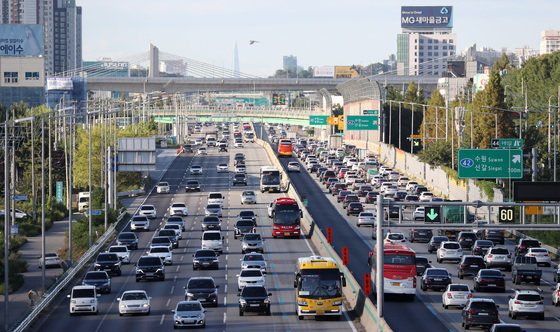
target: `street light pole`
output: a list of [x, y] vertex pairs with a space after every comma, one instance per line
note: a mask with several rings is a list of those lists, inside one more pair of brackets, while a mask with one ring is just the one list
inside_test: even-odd
[[4, 200], [4, 249], [4, 301], [4, 330], [8, 331], [9, 304], [9, 245], [10, 247], [9, 238], [9, 205], [10, 195], [9, 188], [8, 147], [8, 140], [9, 136], [8, 125], [8, 108], [6, 111], [4, 141], [4, 181], [5, 187], [4, 191], [5, 195]]
[[45, 223], [45, 211], [46, 207], [45, 202], [45, 166], [46, 168], [45, 159], [45, 147], [44, 130], [45, 132], [44, 123], [44, 118], [42, 118], [41, 125], [41, 182], [41, 203], [42, 207], [41, 212], [41, 248], [42, 254], [41, 258], [42, 260], [41, 264], [42, 268], [41, 282], [42, 286], [42, 294], [46, 293], [45, 292], [46, 278], [45, 274], [46, 272], [45, 261], [46, 238], [45, 230], [46, 232]]
[[89, 199], [88, 208], [89, 212], [88, 216], [89, 226], [89, 247], [93, 246], [92, 245], [92, 205], [93, 201], [92, 192], [92, 122], [92, 118], [88, 113], [87, 117], [89, 133], [89, 149], [88, 147], [89, 153], [88, 163], [89, 169]]

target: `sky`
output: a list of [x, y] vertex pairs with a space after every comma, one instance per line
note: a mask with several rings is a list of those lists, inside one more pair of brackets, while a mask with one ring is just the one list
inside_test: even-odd
[[[396, 37], [400, 32], [400, 6], [453, 6], [453, 31], [456, 35], [457, 49], [461, 51], [475, 43], [479, 49], [484, 46], [499, 50], [505, 47], [510, 50], [526, 45], [538, 51], [541, 30], [560, 30], [559, 14], [560, 0], [450, 0], [446, 1], [350, 0], [144, 0], [77, 0], [77, 5], [82, 7], [82, 23], [83, 61], [92, 61], [102, 57], [108, 57], [114, 60], [128, 60], [148, 51], [151, 42], [161, 51], [232, 70], [234, 43], [238, 44], [240, 72], [266, 78], [282, 67], [283, 55], [296, 55], [300, 67], [331, 65], [366, 65], [381, 61], [396, 52]], [[249, 40], [260, 41], [249, 46]]]

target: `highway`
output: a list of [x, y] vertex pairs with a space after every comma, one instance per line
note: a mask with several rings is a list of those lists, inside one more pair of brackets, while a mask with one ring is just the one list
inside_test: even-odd
[[[258, 188], [260, 166], [271, 164], [263, 149], [252, 142], [242, 149], [234, 149], [231, 143], [229, 152], [218, 153], [216, 148], [210, 148], [207, 156], [180, 155], [172, 163], [161, 180], [171, 184], [171, 194], [150, 194], [145, 203], [156, 205], [158, 218], [152, 220], [150, 232], [139, 233], [139, 249], [133, 251], [131, 261], [136, 262], [146, 251], [151, 239], [169, 214], [167, 210], [172, 202], [185, 202], [189, 208], [189, 216], [184, 218], [186, 228], [179, 248], [173, 250], [173, 265], [166, 266], [166, 280], [162, 282], [156, 281], [135, 282], [134, 265], [123, 265], [122, 276], [112, 277], [112, 293], [100, 296], [99, 315], [69, 316], [69, 301], [65, 296], [70, 290], [56, 300], [49, 311], [33, 326], [32, 331], [67, 331], [77, 329], [81, 331], [115, 331], [119, 330], [142, 331], [169, 330], [173, 328], [173, 315], [171, 311], [184, 297], [183, 287], [189, 278], [195, 276], [212, 276], [219, 286], [219, 307], [206, 309], [206, 329], [213, 331], [245, 331], [249, 329], [257, 331], [267, 330], [278, 331], [353, 331], [357, 329], [345, 313], [340, 321], [306, 319], [300, 322], [295, 314], [295, 295], [293, 284], [296, 258], [311, 255], [312, 251], [306, 239], [271, 239], [271, 221], [267, 216], [266, 205], [281, 194], [258, 193], [258, 204], [250, 206], [240, 204], [240, 195], [243, 190]], [[259, 315], [250, 313], [240, 318], [238, 312], [237, 281], [236, 274], [240, 272], [241, 246], [240, 241], [233, 238], [233, 226], [239, 211], [253, 208], [258, 214], [258, 231], [265, 237], [265, 256], [269, 265], [266, 286], [272, 294], [271, 316]], [[192, 270], [192, 255], [200, 246], [201, 226], [207, 194], [211, 191], [221, 191], [226, 197], [222, 222], [222, 232], [225, 237], [224, 254], [220, 256], [220, 270]], [[116, 298], [125, 290], [144, 289], [152, 298], [150, 316], [119, 316]], [[244, 152], [247, 159], [249, 186], [231, 187], [233, 164], [233, 157], [236, 152]], [[185, 193], [184, 186], [187, 179], [196, 177], [201, 181], [202, 192]], [[195, 164], [203, 166], [204, 172], [202, 176], [189, 176], [188, 167]], [[230, 167], [230, 174], [216, 172], [216, 165], [221, 162], [227, 162]]]
[[[326, 233], [326, 227], [333, 227], [333, 241], [335, 249], [341, 256], [341, 246], [349, 246], [350, 268], [357, 280], [363, 281], [363, 273], [370, 272], [366, 263], [368, 254], [376, 242], [371, 238], [372, 227], [356, 227], [357, 216], [346, 217], [341, 204], [336, 202], [336, 198], [330, 195], [324, 185], [319, 184], [315, 175], [310, 175], [302, 165], [302, 173], [288, 173], [292, 184], [295, 186], [300, 195], [305, 195], [309, 202], [308, 209], [319, 227]], [[441, 298], [442, 292], [432, 291], [423, 291], [418, 287], [416, 299], [411, 302], [398, 298], [386, 297], [384, 311], [386, 320], [395, 331], [405, 331], [409, 330], [422, 331], [451, 331], [464, 330], [461, 326], [461, 310], [457, 308], [444, 309], [441, 304]], [[514, 320], [508, 317], [508, 301], [513, 289], [538, 289], [532, 284], [515, 285], [511, 283], [511, 272], [503, 272], [506, 276], [506, 293], [475, 292], [474, 297], [492, 298], [500, 306], [499, 311], [500, 318], [503, 322], [519, 324], [527, 331], [552, 331], [558, 329], [560, 311], [551, 304], [551, 296], [553, 283], [552, 268], [548, 267], [542, 267], [544, 279], [540, 287], [543, 291], [546, 321], [533, 320], [523, 318]], [[457, 277], [457, 263], [437, 263], [435, 254], [428, 254], [426, 243], [406, 243], [420, 256], [428, 257], [434, 267], [444, 267], [453, 275], [453, 282], [468, 284], [472, 290], [475, 286], [470, 276], [462, 280]], [[412, 210], [408, 209], [403, 215], [403, 220], [412, 220]], [[513, 252], [515, 245], [513, 241], [506, 239], [505, 245]], [[392, 231], [403, 232], [408, 237], [411, 229], [396, 228]], [[299, 160], [295, 158], [281, 159], [281, 163], [286, 167], [288, 161]], [[375, 212], [375, 206], [367, 203], [365, 209]], [[470, 250], [463, 253], [470, 254]], [[257, 134], [261, 131], [256, 128]], [[418, 285], [420, 280], [418, 276]]]

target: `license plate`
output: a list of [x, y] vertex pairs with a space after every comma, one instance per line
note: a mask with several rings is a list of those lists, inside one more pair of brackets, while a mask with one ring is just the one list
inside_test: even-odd
[[484, 316], [488, 316], [488, 313], [479, 313], [479, 315]]
[[444, 279], [440, 278], [434, 278], [434, 281], [441, 281]]
[[400, 282], [393, 282], [392, 285], [395, 286], [400, 286]]
[[488, 287], [494, 287], [497, 285], [495, 284], [488, 284]]
[[261, 305], [257, 304], [250, 304], [251, 307], [258, 307]]
[[315, 312], [317, 313], [315, 314], [320, 315], [324, 315], [324, 311], [322, 310], [320, 310]]
[[471, 267], [478, 267], [478, 265], [471, 265]]
[[534, 276], [528, 276], [525, 278], [530, 279], [534, 278], [532, 277]]
[[288, 236], [291, 234], [289, 232], [285, 232], [284, 235], [284, 236]]

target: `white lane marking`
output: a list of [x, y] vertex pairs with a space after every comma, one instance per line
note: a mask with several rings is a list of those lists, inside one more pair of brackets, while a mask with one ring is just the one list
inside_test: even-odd
[[348, 314], [348, 313], [344, 305], [342, 305], [342, 307], [343, 313], [349, 325], [353, 332], [357, 332], [357, 330], [354, 325]]
[[227, 281], [228, 277], [227, 273], [225, 276], [225, 280]]
[[224, 293], [228, 294], [227, 293], [227, 285], [228, 287], [227, 283], [224, 287]]
[[181, 266], [177, 266], [176, 271], [177, 273], [179, 271], [180, 267]]
[[225, 267], [226, 272], [228, 270], [228, 266], [226, 262]]
[[169, 307], [171, 299], [172, 298], [169, 298], [166, 304], [167, 307]]
[[227, 298], [228, 297], [224, 296], [224, 307], [227, 307]]
[[226, 316], [226, 312], [224, 312], [223, 320], [223, 324], [226, 324], [226, 320], [227, 320]]
[[177, 279], [177, 276], [174, 276], [173, 281], [175, 283]]
[[553, 317], [558, 321], [560, 321], [560, 318], [556, 317]]
[[180, 260], [183, 261], [184, 257], [185, 256], [181, 256]]
[[170, 294], [173, 295], [175, 288], [174, 284], [171, 288], [171, 290]]
[[163, 324], [165, 318], [165, 314], [162, 314], [161, 320], [160, 321], [160, 325], [164, 325]]
[[[188, 252], [187, 251], [187, 248], [184, 248], [184, 253]], [[188, 245], [188, 241], [187, 239], [187, 243]]]

